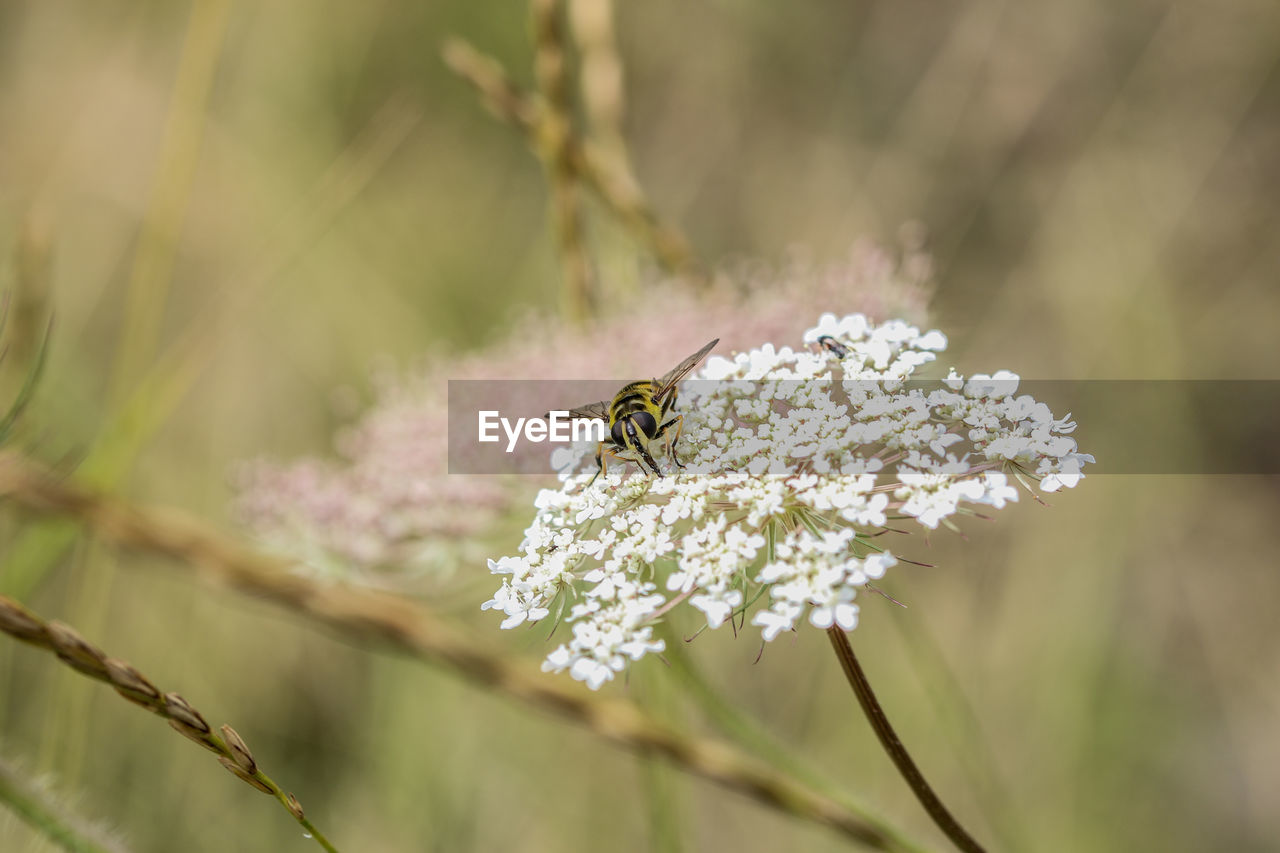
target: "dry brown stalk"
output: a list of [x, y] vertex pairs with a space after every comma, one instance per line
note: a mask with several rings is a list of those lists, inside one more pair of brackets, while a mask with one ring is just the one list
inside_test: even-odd
[[259, 769], [243, 739], [229, 726], [221, 726], [222, 737], [215, 733], [199, 711], [177, 693], [162, 693], [143, 675], [127, 663], [111, 658], [86, 640], [73, 627], [54, 620], [46, 622], [9, 597], [0, 595], [0, 630], [22, 641], [53, 652], [62, 661], [80, 673], [110, 685], [124, 698], [166, 719], [171, 727], [189, 739], [218, 755], [220, 763], [243, 781], [277, 799], [316, 841], [330, 853], [336, 853], [335, 848], [303, 815], [295, 797], [283, 791]]
[[[569, 138], [565, 155], [573, 171], [650, 251], [665, 270], [700, 284], [709, 282], [690, 246], [679, 230], [660, 220], [628, 169], [620, 167], [617, 159], [592, 142]], [[535, 146], [541, 137], [547, 111], [541, 103], [520, 89], [509, 77], [497, 61], [481, 53], [464, 40], [453, 38], [445, 43], [442, 54], [447, 66], [477, 90], [488, 109], [500, 119], [517, 127]]]
[[618, 53], [612, 0], [568, 0], [568, 15], [579, 64], [579, 84], [584, 114], [590, 133], [597, 139], [600, 146], [622, 160], [620, 167], [629, 169], [625, 161], [625, 146], [622, 129], [625, 107], [622, 64]]
[[530, 5], [535, 47], [534, 68], [539, 91], [545, 105], [534, 146], [546, 168], [551, 189], [552, 219], [565, 280], [565, 300], [571, 321], [582, 326], [595, 314], [597, 301], [590, 262], [585, 243], [582, 207], [570, 151], [574, 138], [571, 78], [566, 44], [563, 0], [533, 0]]
[[[918, 850], [874, 815], [856, 813], [782, 771], [768, 767], [732, 746], [707, 739], [690, 738], [653, 719], [631, 701], [615, 698], [597, 699], [546, 677], [524, 662], [512, 662], [507, 655], [482, 649], [475, 640], [448, 627], [420, 604], [380, 591], [332, 584], [318, 585], [289, 571], [289, 563], [250, 550], [196, 519], [173, 509], [140, 507], [77, 487], [16, 452], [0, 452], [0, 497], [7, 496], [32, 511], [75, 517], [106, 542], [173, 557], [236, 589], [299, 611], [360, 641], [376, 641], [419, 660], [445, 666], [474, 683], [556, 713], [582, 725], [608, 741], [638, 752], [660, 754], [677, 766], [788, 814], [827, 825], [849, 838], [881, 850]], [[31, 633], [30, 623], [20, 614], [9, 616], [16, 636]]]

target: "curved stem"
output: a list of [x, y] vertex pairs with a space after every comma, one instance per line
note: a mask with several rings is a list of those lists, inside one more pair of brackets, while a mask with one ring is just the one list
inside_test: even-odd
[[968, 834], [942, 803], [927, 782], [892, 727], [877, 699], [856, 657], [845, 632], [834, 624], [827, 632], [844, 672], [856, 695], [863, 711], [884, 748], [934, 823], [964, 853], [985, 853], [984, 848]]

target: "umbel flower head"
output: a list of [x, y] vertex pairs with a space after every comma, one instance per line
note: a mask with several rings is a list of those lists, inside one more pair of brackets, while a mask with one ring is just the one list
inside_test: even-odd
[[686, 604], [698, 610], [710, 629], [747, 614], [767, 642], [802, 623], [851, 630], [858, 624], [857, 593], [899, 562], [876, 538], [894, 520], [907, 518], [930, 530], [979, 505], [998, 509], [1019, 497], [1010, 477], [1048, 492], [1077, 484], [1091, 456], [1077, 452], [1072, 423], [1027, 395], [1015, 396], [1019, 377], [1006, 371], [966, 378], [953, 372], [932, 387], [907, 380], [946, 347], [946, 337], [897, 321], [873, 326], [861, 313], [839, 318], [827, 313], [804, 337], [805, 348], [762, 346], [728, 359], [713, 356], [697, 377], [681, 386], [678, 406], [685, 420], [676, 452], [685, 468], [665, 460], [663, 478], [617, 462], [595, 480], [594, 444], [560, 449], [552, 456], [563, 486], [538, 493], [535, 515], [518, 553], [488, 562], [503, 582], [483, 608], [502, 612], [504, 629], [553, 616], [566, 622], [570, 635], [546, 657], [543, 670], [569, 673], [595, 690], [644, 655], [664, 650], [652, 627], [673, 607]]

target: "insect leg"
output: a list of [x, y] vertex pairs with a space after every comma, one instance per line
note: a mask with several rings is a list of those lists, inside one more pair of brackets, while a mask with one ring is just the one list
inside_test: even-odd
[[678, 389], [673, 386], [669, 393], [663, 402], [661, 410], [663, 415], [674, 409], [676, 400], [678, 395]]
[[598, 468], [597, 472], [587, 484], [587, 487], [590, 487], [600, 475], [604, 473], [605, 467], [603, 451], [604, 449], [604, 442], [598, 442], [595, 458]]
[[658, 431], [655, 438], [666, 435], [670, 427], [675, 426], [675, 436], [667, 435], [667, 454], [675, 463], [677, 467], [684, 468], [685, 466], [674, 452], [683, 427], [683, 415], [677, 415], [675, 417], [663, 424]]

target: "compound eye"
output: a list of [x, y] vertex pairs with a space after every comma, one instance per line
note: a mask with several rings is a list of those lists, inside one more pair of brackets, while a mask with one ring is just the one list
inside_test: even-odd
[[611, 429], [611, 435], [613, 443], [618, 447], [626, 447], [624, 438], [625, 432], [625, 419], [618, 419], [613, 425]]
[[632, 416], [635, 426], [646, 436], [650, 438], [654, 437], [656, 433], [658, 425], [653, 415], [647, 412], [638, 412]]

